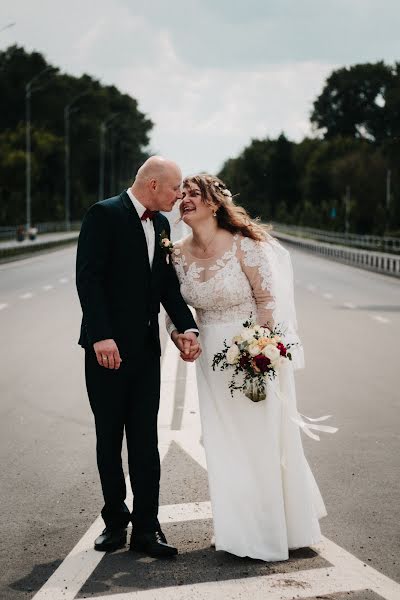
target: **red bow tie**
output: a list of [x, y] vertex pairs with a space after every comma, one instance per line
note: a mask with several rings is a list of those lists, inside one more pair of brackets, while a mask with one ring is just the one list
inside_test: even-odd
[[148, 209], [146, 209], [141, 217], [141, 220], [146, 220], [148, 219], [153, 220], [155, 216], [157, 213], [157, 211], [153, 211]]

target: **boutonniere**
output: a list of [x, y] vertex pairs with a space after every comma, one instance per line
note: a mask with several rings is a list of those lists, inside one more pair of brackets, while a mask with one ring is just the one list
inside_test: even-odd
[[159, 243], [166, 256], [166, 260], [168, 264], [169, 262], [169, 255], [173, 253], [174, 247], [173, 243], [170, 241], [165, 230], [163, 230], [160, 234], [160, 239]]

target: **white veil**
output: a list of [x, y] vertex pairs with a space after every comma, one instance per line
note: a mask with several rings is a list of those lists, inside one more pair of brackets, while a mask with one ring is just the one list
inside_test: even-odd
[[275, 304], [273, 312], [275, 324], [280, 326], [283, 330], [286, 343], [296, 344], [291, 351], [293, 360], [292, 363], [294, 369], [304, 368], [304, 352], [302, 344], [297, 331], [297, 322], [294, 295], [293, 268], [289, 252], [272, 236], [268, 236], [268, 239], [262, 245], [265, 249], [266, 254], [265, 258], [269, 263], [271, 275], [271, 292], [275, 299]]

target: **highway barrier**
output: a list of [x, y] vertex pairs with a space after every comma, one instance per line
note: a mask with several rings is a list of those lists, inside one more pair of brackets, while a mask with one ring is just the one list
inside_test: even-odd
[[272, 234], [277, 238], [283, 242], [294, 246], [300, 249], [308, 251], [333, 260], [365, 269], [396, 277], [400, 277], [400, 256], [386, 253], [360, 249], [320, 242], [310, 239], [297, 237], [278, 231], [272, 230]]

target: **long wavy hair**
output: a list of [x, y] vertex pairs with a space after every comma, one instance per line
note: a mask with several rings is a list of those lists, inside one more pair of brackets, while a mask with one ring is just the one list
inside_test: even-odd
[[264, 241], [267, 237], [267, 233], [271, 228], [271, 226], [261, 224], [259, 219], [252, 219], [245, 209], [241, 206], [235, 204], [231, 193], [228, 189], [224, 182], [217, 177], [205, 173], [186, 177], [183, 181], [183, 188], [188, 188], [192, 184], [196, 184], [200, 189], [202, 201], [213, 209], [219, 227], [228, 231], [234, 234], [239, 233], [246, 237], [250, 238], [257, 241]]

